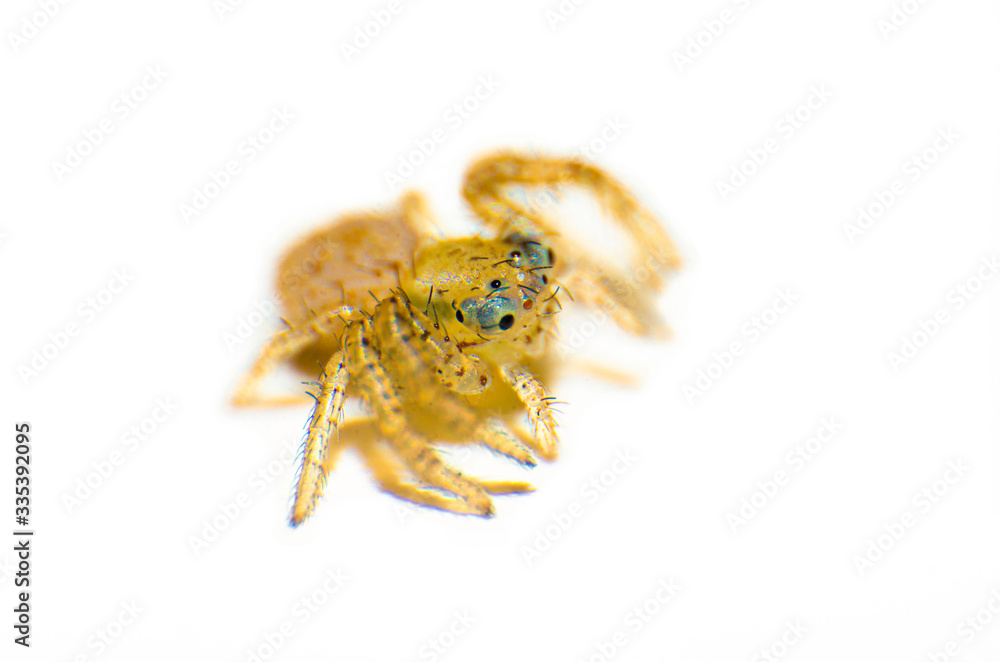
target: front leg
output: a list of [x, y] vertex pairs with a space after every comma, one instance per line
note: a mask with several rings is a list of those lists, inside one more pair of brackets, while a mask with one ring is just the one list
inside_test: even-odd
[[426, 439], [414, 431], [406, 417], [405, 408], [397, 389], [382, 363], [382, 358], [375, 342], [376, 336], [371, 320], [366, 319], [349, 327], [345, 335], [344, 348], [350, 370], [373, 413], [378, 425], [380, 436], [388, 442], [419, 481], [454, 495], [463, 500], [474, 514], [489, 517], [494, 513], [491, 499], [482, 485], [464, 476], [441, 461]]
[[555, 429], [557, 424], [550, 403], [553, 398], [547, 396], [544, 388], [528, 370], [514, 363], [502, 366], [501, 373], [506, 383], [510, 385], [527, 409], [533, 432], [533, 439], [540, 454], [548, 460], [554, 460], [558, 453], [558, 437]]
[[262, 406], [284, 404], [300, 404], [304, 400], [301, 396], [274, 398], [263, 398], [258, 393], [259, 388], [265, 377], [281, 363], [290, 359], [298, 353], [324, 336], [335, 336], [345, 326], [345, 320], [356, 319], [360, 314], [358, 307], [344, 305], [327, 309], [298, 325], [287, 328], [277, 333], [270, 339], [249, 371], [242, 377], [232, 398], [232, 404], [239, 407]]
[[339, 350], [327, 363], [320, 378], [320, 386], [305, 442], [301, 468], [296, 490], [293, 512], [290, 521], [293, 526], [298, 526], [312, 513], [326, 483], [330, 450], [331, 438], [337, 441], [339, 424], [346, 398], [346, 391], [349, 379], [344, 352]]
[[625, 232], [633, 246], [633, 270], [653, 259], [660, 267], [648, 277], [647, 287], [655, 291], [660, 288], [660, 273], [680, 269], [681, 259], [675, 243], [652, 214], [641, 205], [630, 191], [602, 170], [582, 160], [535, 157], [514, 153], [501, 152], [480, 159], [467, 172], [463, 194], [470, 205], [489, 227], [503, 234], [515, 230], [549, 236], [550, 243], [558, 243], [570, 253], [583, 253], [580, 248], [572, 245], [541, 215], [532, 212], [516, 202], [509, 190], [510, 185], [553, 188], [569, 184], [576, 185], [591, 193], [607, 213]]

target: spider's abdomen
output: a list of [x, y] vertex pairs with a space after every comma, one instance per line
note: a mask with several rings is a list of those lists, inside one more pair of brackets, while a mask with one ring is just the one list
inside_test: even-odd
[[311, 318], [311, 312], [342, 305], [352, 305], [369, 309], [374, 302], [369, 292], [380, 298], [386, 296], [390, 288], [400, 287], [399, 274], [412, 272], [414, 251], [419, 241], [417, 233], [401, 215], [383, 216], [372, 214], [358, 214], [346, 217], [336, 223], [305, 238], [290, 249], [280, 262], [277, 274], [277, 287], [285, 319], [293, 325]]

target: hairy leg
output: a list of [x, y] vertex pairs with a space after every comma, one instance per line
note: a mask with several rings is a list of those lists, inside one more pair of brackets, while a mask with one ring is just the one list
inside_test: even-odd
[[289, 359], [322, 337], [332, 335], [334, 331], [344, 326], [342, 316], [357, 317], [360, 311], [354, 306], [339, 306], [321, 312], [305, 323], [290, 327], [279, 332], [270, 339], [253, 365], [241, 378], [231, 401], [233, 405], [242, 407], [279, 405], [284, 404], [299, 404], [304, 401], [301, 396], [270, 398], [262, 398], [257, 392], [263, 379], [279, 364]]
[[669, 335], [669, 329], [656, 310], [652, 301], [642, 287], [642, 275], [651, 271], [634, 272], [629, 279], [604, 266], [592, 263], [584, 265], [577, 264], [573, 270], [561, 277], [560, 284], [572, 293], [575, 302], [597, 309], [597, 315], [604, 314], [613, 319], [617, 325], [626, 331], [641, 336], [664, 338]]
[[477, 482], [469, 479], [447, 465], [439, 458], [426, 439], [414, 432], [406, 418], [404, 406], [395, 387], [382, 364], [374, 341], [375, 335], [371, 320], [366, 319], [349, 327], [345, 336], [344, 349], [352, 375], [357, 381], [378, 422], [380, 435], [389, 442], [402, 460], [418, 479], [432, 486], [454, 494], [465, 501], [476, 514], [492, 517], [493, 511], [492, 502], [484, 488]]
[[326, 483], [330, 452], [331, 436], [335, 441], [338, 437], [338, 428], [344, 405], [349, 376], [343, 351], [338, 351], [328, 362], [320, 378], [316, 401], [305, 441], [303, 455], [292, 514], [290, 519], [292, 526], [297, 526], [312, 513]]
[[600, 169], [582, 160], [538, 158], [512, 153], [498, 153], [479, 160], [467, 172], [463, 194], [471, 206], [490, 226], [499, 231], [507, 230], [513, 216], [522, 216], [532, 223], [540, 234], [558, 234], [543, 218], [528, 212], [512, 198], [506, 187], [512, 184], [526, 186], [554, 186], [573, 184], [588, 190], [599, 200], [607, 213], [632, 236], [637, 255], [659, 256], [670, 270], [681, 267], [681, 259], [673, 241], [652, 214], [642, 207], [627, 189]]
[[357, 447], [382, 490], [395, 496], [419, 505], [462, 514], [480, 514], [464, 500], [447, 496], [443, 492], [404, 478], [409, 472], [406, 467], [394, 452], [377, 440], [366, 441]]
[[[473, 384], [489, 383], [489, 365], [474, 357], [464, 355], [455, 348], [448, 348], [454, 356], [450, 356], [424, 328], [430, 325], [430, 320], [406, 304], [405, 299], [393, 298], [382, 301], [373, 321], [384, 363], [388, 362], [394, 366], [393, 374], [409, 392], [408, 399], [433, 411], [438, 423], [458, 439], [468, 438], [512, 459], [525, 466], [534, 467], [536, 462], [529, 449], [515, 438], [502, 420], [495, 418], [482, 419], [467, 403], [460, 400], [451, 389], [461, 392], [462, 380], [472, 375]], [[472, 365], [460, 361], [456, 357], [468, 358]], [[439, 381], [433, 378], [436, 371]]]

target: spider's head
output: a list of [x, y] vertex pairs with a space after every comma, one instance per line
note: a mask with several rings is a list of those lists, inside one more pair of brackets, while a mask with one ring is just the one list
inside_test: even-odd
[[[554, 265], [554, 253], [550, 248], [530, 237], [514, 235], [506, 239], [486, 241], [480, 238], [471, 238], [439, 243], [421, 251], [416, 260], [417, 285], [424, 285], [424, 297], [430, 296], [440, 318], [457, 322], [459, 332], [463, 332], [460, 342], [467, 345], [480, 344], [485, 341], [515, 339], [536, 324], [542, 302], [550, 295], [550, 271]], [[433, 284], [434, 294], [429, 293]]]

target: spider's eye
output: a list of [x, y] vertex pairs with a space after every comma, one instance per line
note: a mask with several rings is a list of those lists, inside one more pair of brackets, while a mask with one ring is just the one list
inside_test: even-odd
[[[502, 330], [506, 330], [512, 327], [514, 323], [516, 310], [515, 303], [512, 299], [495, 296], [482, 300], [476, 312], [476, 320], [482, 329], [493, 329], [498, 327]], [[509, 319], [505, 326], [507, 318]]]
[[521, 252], [516, 250], [510, 253], [510, 257], [515, 259], [521, 257]]
[[464, 323], [464, 316], [461, 310], [456, 310], [456, 318], [458, 322], [463, 323]]
[[498, 279], [496, 279], [492, 281], [491, 280], [490, 287], [494, 289], [498, 289], [502, 286], [502, 282]]
[[554, 254], [548, 247], [537, 241], [531, 240], [527, 240], [523, 242], [521, 249], [526, 257], [526, 261], [531, 267], [546, 266], [551, 266]]
[[548, 255], [549, 265], [554, 265], [556, 259], [554, 249], [553, 251], [550, 247], [548, 250]]

